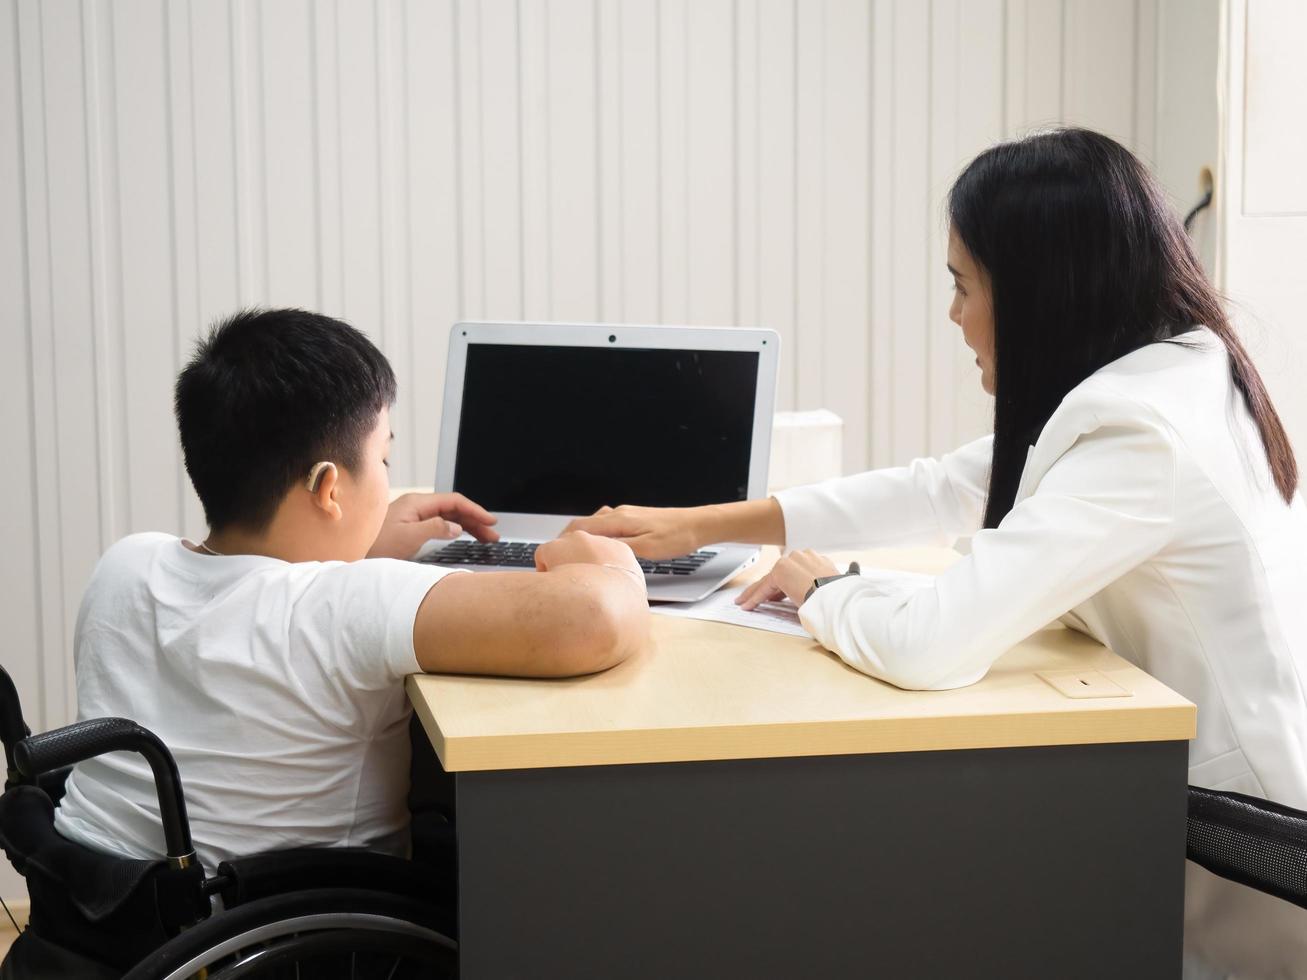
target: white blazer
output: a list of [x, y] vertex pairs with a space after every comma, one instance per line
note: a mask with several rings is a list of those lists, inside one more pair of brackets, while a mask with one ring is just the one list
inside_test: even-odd
[[[1203, 327], [1174, 342], [1148, 345], [1102, 368], [1066, 396], [1029, 452], [1013, 507], [998, 528], [981, 530], [993, 437], [986, 437], [945, 456], [780, 492], [788, 549], [838, 550], [870, 546], [947, 545], [972, 534], [970, 554], [938, 577], [870, 570], [825, 586], [801, 606], [800, 617], [814, 637], [856, 669], [903, 688], [942, 689], [976, 683], [1006, 649], [1055, 620], [1089, 634], [1198, 705], [1198, 732], [1190, 748], [1190, 783], [1266, 797], [1307, 810], [1307, 507], [1300, 492], [1288, 506], [1275, 488], [1257, 430], [1231, 379], [1224, 344]], [[1307, 976], [1307, 917], [1298, 918], [1301, 947], [1288, 961], [1302, 972], [1243, 966], [1247, 975]], [[1208, 901], [1203, 910], [1223, 921], [1245, 918]], [[1189, 904], [1216, 879], [1196, 884], [1192, 865]], [[1190, 914], [1190, 939], [1207, 933]]]

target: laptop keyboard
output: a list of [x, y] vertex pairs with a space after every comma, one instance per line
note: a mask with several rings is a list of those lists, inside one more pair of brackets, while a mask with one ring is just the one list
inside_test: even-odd
[[[491, 543], [465, 540], [458, 540], [419, 559], [425, 563], [447, 566], [487, 566], [535, 568], [534, 554], [538, 543], [527, 542], [500, 541]], [[714, 556], [715, 552], [701, 550], [685, 556], [657, 561], [637, 559], [645, 574], [660, 575], [690, 575]]]

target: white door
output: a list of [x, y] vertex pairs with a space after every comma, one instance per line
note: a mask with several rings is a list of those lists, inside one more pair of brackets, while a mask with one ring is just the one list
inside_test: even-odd
[[1227, 0], [1222, 82], [1223, 145], [1218, 207], [1221, 214], [1217, 280], [1231, 302], [1236, 321], [1266, 383], [1296, 449], [1300, 467], [1307, 468], [1307, 58], [1307, 4], [1299, 0]]

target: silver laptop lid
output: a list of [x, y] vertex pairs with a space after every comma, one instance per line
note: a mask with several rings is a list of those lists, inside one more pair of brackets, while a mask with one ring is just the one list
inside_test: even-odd
[[542, 323], [457, 323], [451, 331], [435, 486], [438, 491], [458, 490], [499, 515], [584, 515], [605, 504], [633, 503], [654, 506], [684, 506], [763, 497], [766, 487], [780, 337], [765, 329]]

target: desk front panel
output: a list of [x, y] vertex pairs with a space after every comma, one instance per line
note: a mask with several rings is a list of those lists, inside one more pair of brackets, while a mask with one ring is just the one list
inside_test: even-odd
[[1178, 978], [1181, 958], [1187, 745], [1165, 742], [458, 773], [461, 975], [468, 980], [495, 978], [953, 977]]

